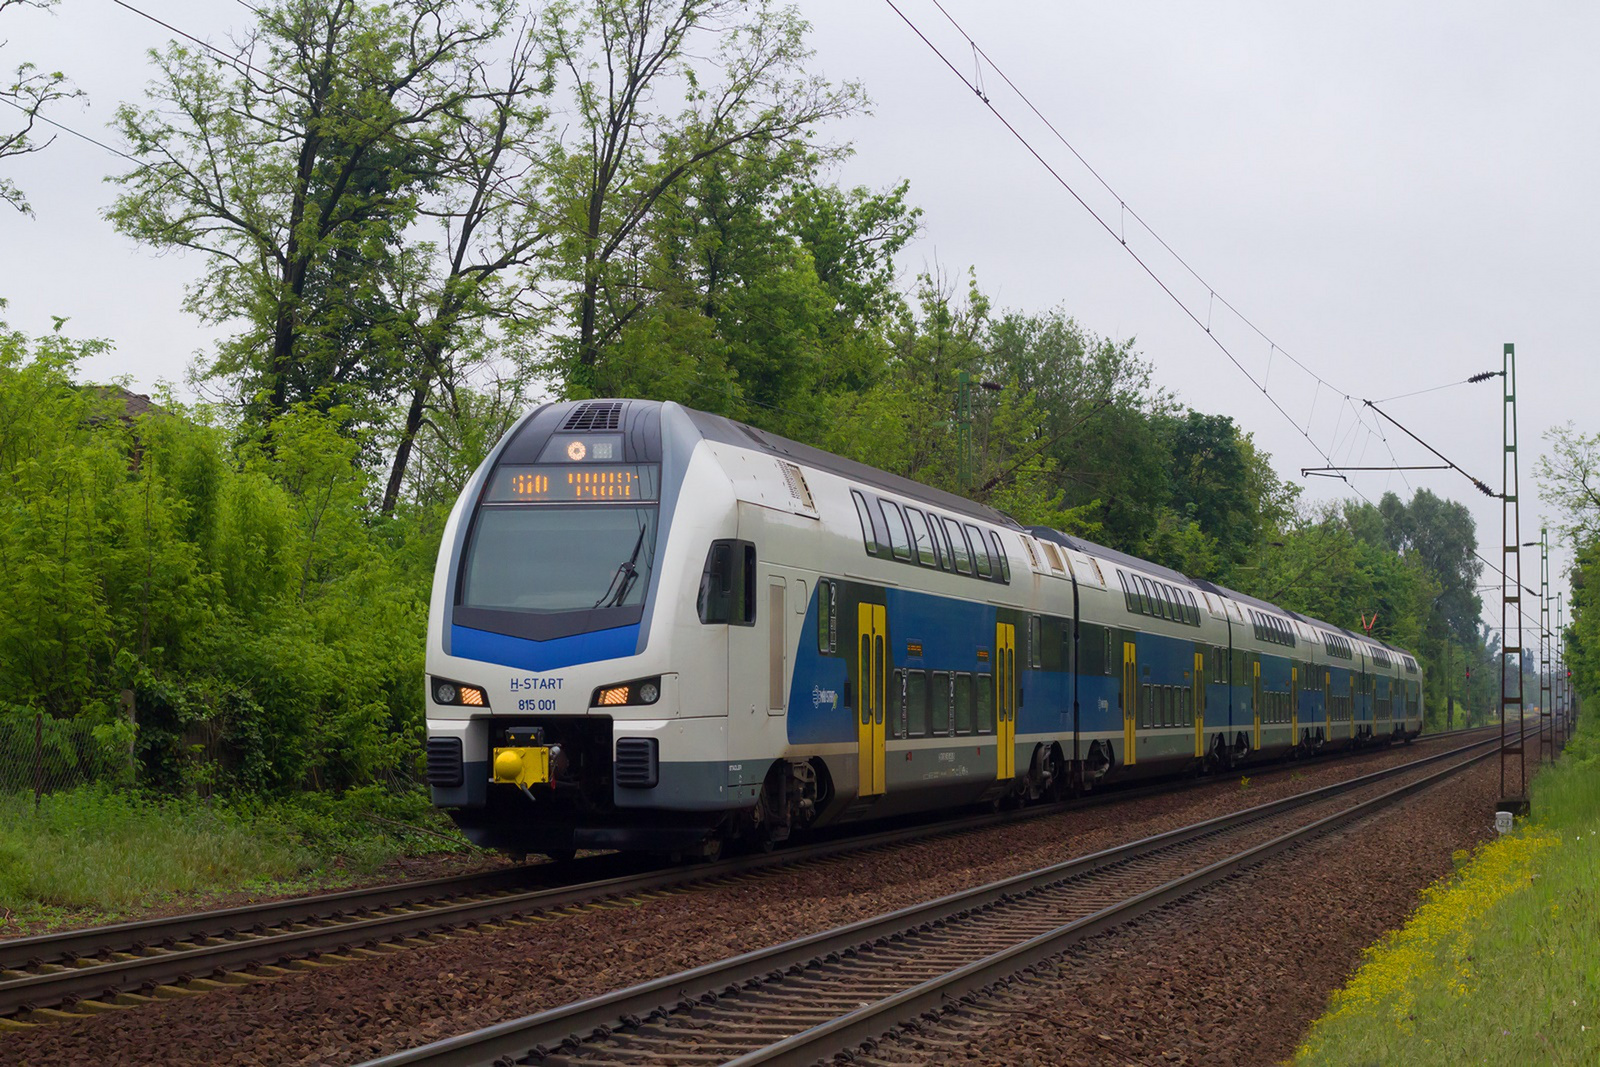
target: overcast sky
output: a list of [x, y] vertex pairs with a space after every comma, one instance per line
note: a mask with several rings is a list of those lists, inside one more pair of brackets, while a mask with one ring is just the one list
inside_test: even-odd
[[[1600, 128], [1600, 4], [1061, 3], [945, 0], [947, 10], [1115, 190], [1110, 195], [1005, 86], [993, 68], [980, 70], [990, 100], [1238, 358], [1298, 424], [1298, 430], [882, 0], [805, 0], [819, 73], [864, 83], [874, 112], [831, 129], [857, 148], [840, 180], [879, 187], [907, 178], [925, 229], [902, 260], [906, 282], [933, 265], [958, 276], [970, 266], [998, 307], [1035, 311], [1058, 305], [1096, 333], [1136, 340], [1163, 385], [1195, 409], [1232, 415], [1315, 500], [1349, 494], [1339, 482], [1299, 476], [1329, 453], [1346, 465], [1391, 463], [1370, 410], [1354, 423], [1360, 399], [1378, 400], [1500, 369], [1503, 343], [1517, 344], [1524, 489], [1523, 540], [1536, 540], [1541, 513], [1532, 477], [1546, 428], [1571, 420], [1592, 433], [1597, 402]], [[100, 216], [114, 192], [103, 180], [122, 160], [64, 134], [48, 152], [7, 165], [34, 203], [36, 219], [0, 213], [0, 289], [11, 325], [38, 333], [68, 315], [72, 334], [112, 339], [117, 351], [85, 368], [92, 377], [131, 376], [140, 389], [175, 380], [210, 337], [180, 306], [184, 285], [204, 267], [197, 257], [156, 257], [114, 233]], [[106, 125], [117, 102], [137, 98], [147, 77], [146, 51], [171, 34], [108, 0], [63, 0], [55, 16], [9, 11], [0, 27], [0, 70], [26, 59], [66, 71], [91, 99], [54, 112], [63, 122], [115, 144]], [[1384, 408], [1496, 491], [1500, 487], [1500, 397], [1493, 382], [1393, 401]], [[1423, 485], [1472, 507], [1483, 556], [1498, 562], [1500, 507], [1453, 472], [1349, 475], [1368, 498]], [[140, 0], [136, 5], [187, 32], [221, 42], [249, 13], [224, 0]], [[930, 0], [894, 0], [970, 81], [979, 74], [971, 48]], [[1197, 282], [1121, 209], [1139, 213], [1207, 283]], [[1390, 426], [1385, 430], [1400, 463], [1437, 462]], [[1286, 350], [1335, 388], [1333, 393], [1290, 365]], [[1537, 585], [1537, 556], [1524, 556], [1524, 583]], [[1221, 306], [1225, 299], [1252, 321], [1270, 343]], [[1485, 615], [1498, 624], [1497, 594], [1488, 592]]]

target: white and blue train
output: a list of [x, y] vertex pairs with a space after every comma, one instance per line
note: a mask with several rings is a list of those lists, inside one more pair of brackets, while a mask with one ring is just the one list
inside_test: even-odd
[[427, 764], [432, 796], [477, 843], [519, 854], [601, 847], [710, 856], [728, 842], [771, 843], [807, 827], [1017, 799], [1050, 798], [1108, 781], [1414, 738], [1422, 729], [1421, 676], [1413, 656], [1378, 641], [1047, 528], [1026, 528], [984, 505], [729, 420], [669, 403], [600, 400], [544, 405], [521, 419], [473, 476], [445, 528], [433, 589], [427, 644]]

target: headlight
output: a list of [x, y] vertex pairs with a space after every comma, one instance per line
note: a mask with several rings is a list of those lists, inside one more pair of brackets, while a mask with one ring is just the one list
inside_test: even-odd
[[447, 706], [489, 707], [485, 690], [479, 687], [442, 679], [433, 679], [431, 687], [433, 699], [437, 704]]
[[660, 676], [596, 688], [590, 703], [590, 707], [607, 707], [654, 704], [660, 697]]

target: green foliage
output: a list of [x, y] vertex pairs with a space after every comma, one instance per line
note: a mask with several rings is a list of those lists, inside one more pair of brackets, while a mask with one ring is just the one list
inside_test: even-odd
[[1595, 963], [1600, 925], [1600, 729], [1586, 720], [1561, 759], [1532, 779], [1531, 816], [1513, 832], [1470, 853], [1454, 853], [1455, 873], [1424, 891], [1422, 905], [1402, 930], [1366, 951], [1366, 963], [1309, 1034], [1293, 1060], [1297, 1064], [1403, 1063], [1448, 1066], [1465, 1063], [1594, 1063], [1600, 1055], [1600, 1031], [1592, 1011], [1600, 990]]
[[23, 727], [37, 708], [54, 720], [85, 719], [101, 727], [108, 744], [128, 744], [119, 694], [133, 691], [139, 781], [165, 791], [287, 790], [306, 784], [338, 787], [410, 775], [421, 733], [422, 638], [439, 518], [421, 514], [376, 528], [364, 520], [369, 478], [356, 461], [360, 443], [343, 433], [342, 412], [292, 411], [272, 425], [273, 449], [248, 448], [238, 463], [230, 456], [223, 428], [204, 423], [205, 413], [171, 408], [131, 417], [122, 391], [77, 387], [70, 381], [74, 362], [100, 346], [71, 344], [58, 335], [35, 342], [0, 333], [0, 512], [0, 689]]
[[1600, 695], [1600, 613], [1595, 602], [1600, 591], [1600, 434], [1584, 435], [1569, 424], [1547, 431], [1550, 453], [1540, 460], [1536, 471], [1542, 497], [1557, 509], [1559, 532], [1567, 537], [1575, 551], [1570, 573], [1570, 594], [1566, 600], [1567, 628], [1557, 636], [1566, 669], [1571, 671], [1571, 686], [1585, 697]]

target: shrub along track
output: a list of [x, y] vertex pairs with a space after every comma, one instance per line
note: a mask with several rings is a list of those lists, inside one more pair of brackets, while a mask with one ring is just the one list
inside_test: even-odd
[[[334, 1047], [351, 1046], [350, 1058], [407, 1046], [476, 1025], [710, 959], [755, 944], [771, 943], [893, 906], [1127, 838], [1133, 825], [1144, 832], [1185, 823], [1346, 776], [1352, 769], [1400, 761], [1411, 753], [1393, 749], [1350, 760], [1311, 762], [1271, 775], [1257, 768], [1250, 789], [1218, 778], [1192, 792], [1135, 798], [1107, 795], [1120, 802], [1049, 818], [1049, 809], [1033, 809], [1043, 822], [1012, 814], [1015, 825], [993, 825], [983, 834], [924, 827], [896, 846], [864, 837], [835, 845], [858, 853], [851, 862], [784, 856], [748, 858], [782, 867], [736, 878], [722, 864], [654, 873], [695, 891], [595, 901], [606, 889], [580, 886], [589, 901], [515, 921], [485, 922], [478, 936], [437, 934], [411, 939], [425, 951], [390, 954], [358, 966], [330, 969], [309, 960], [303, 977], [290, 983], [264, 982], [200, 1002], [166, 991], [176, 999], [138, 1012], [97, 1011], [93, 1019], [69, 1019], [0, 1040], [0, 1060], [34, 1050], [39, 1062], [124, 1044], [131, 1059], [173, 1063], [191, 1061], [153, 1035], [179, 1033], [201, 1048], [214, 1041], [227, 1058], [243, 1062], [293, 1062], [310, 1046], [318, 1049], [305, 1063], [340, 1058]], [[755, 911], [730, 927], [718, 913], [731, 900]], [[408, 1004], [388, 1017], [391, 999]], [[271, 1043], [248, 1043], [270, 1031]]]
[[[1413, 763], [1135, 842], [854, 924], [386, 1058], [370, 1067], [480, 1067], [511, 1061], [554, 1064], [809, 1063], [862, 1045], [875, 1048], [878, 1036], [909, 1024], [935, 1023], [964, 997], [981, 1005], [1017, 972], [1050, 959], [1072, 944], [1194, 894], [1300, 844], [1381, 810], [1494, 754], [1483, 750], [1420, 773]], [[1398, 775], [1410, 779], [1396, 787], [1388, 781]]]

